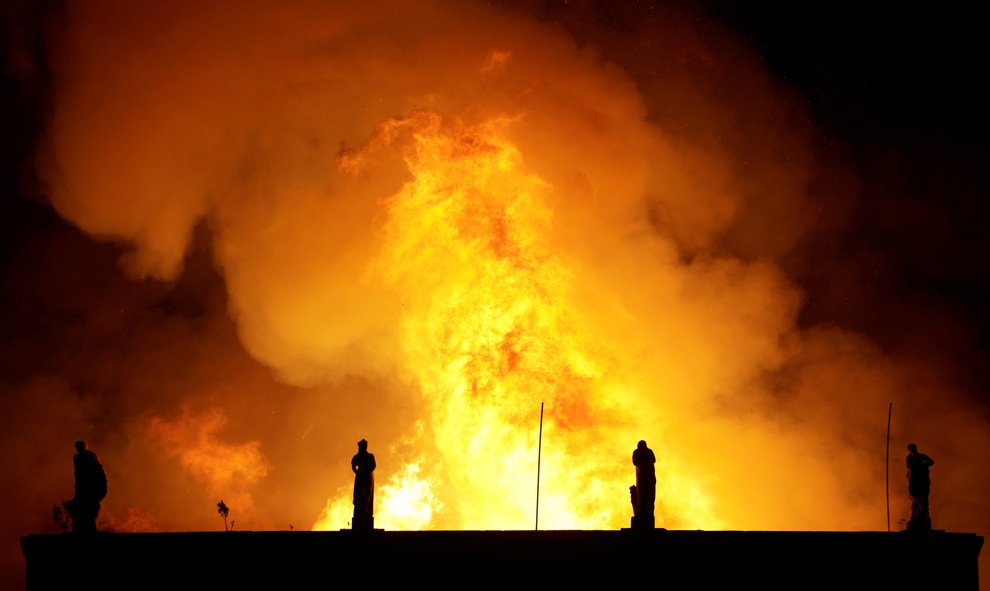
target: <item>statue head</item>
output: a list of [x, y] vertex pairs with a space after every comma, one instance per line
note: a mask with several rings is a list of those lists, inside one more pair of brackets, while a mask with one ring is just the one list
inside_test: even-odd
[[80, 440], [75, 442], [74, 446], [77, 451], [81, 452], [86, 449], [86, 445], [85, 441]]
[[647, 445], [645, 441], [646, 440], [640, 440], [637, 445], [637, 448], [640, 449], [646, 449]]
[[367, 440], [363, 439], [357, 443], [359, 449], [363, 451], [367, 449], [368, 444]]
[[908, 450], [914, 453], [917, 453], [917, 448], [916, 444], [912, 443], [910, 443], [906, 446]]

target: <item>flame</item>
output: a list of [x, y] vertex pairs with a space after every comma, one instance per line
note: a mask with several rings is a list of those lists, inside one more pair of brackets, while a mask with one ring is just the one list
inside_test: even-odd
[[261, 452], [259, 441], [251, 441], [239, 444], [231, 444], [220, 440], [216, 435], [227, 425], [227, 418], [219, 408], [211, 408], [200, 414], [194, 414], [186, 408], [178, 419], [170, 420], [160, 417], [153, 417], [148, 424], [149, 433], [164, 447], [166, 454], [178, 458], [181, 466], [216, 497], [225, 496], [241, 510], [249, 510], [254, 503], [248, 490], [252, 484], [265, 477], [268, 471], [268, 465]]
[[[527, 529], [534, 523], [537, 474], [539, 470], [543, 529], [595, 529], [627, 525], [630, 509], [617, 501], [629, 487], [632, 469], [624, 461], [646, 428], [634, 408], [641, 395], [624, 376], [613, 350], [584, 324], [571, 288], [575, 272], [554, 242], [554, 216], [546, 201], [554, 187], [527, 169], [524, 158], [504, 133], [516, 119], [500, 116], [473, 125], [428, 110], [385, 122], [363, 152], [341, 155], [341, 169], [347, 171], [384, 146], [399, 144], [412, 179], [384, 203], [389, 215], [383, 234], [383, 248], [374, 271], [403, 296], [402, 346], [406, 367], [428, 405], [437, 465], [442, 465], [451, 506], [440, 512], [435, 471], [421, 478], [421, 463], [407, 465], [383, 489], [377, 524], [396, 529], [451, 526], [466, 529]], [[711, 526], [717, 523], [704, 490], [697, 484], [672, 475], [664, 501], [683, 522]], [[314, 529], [328, 529], [345, 517], [347, 497], [331, 500]]]
[[[382, 508], [377, 518], [376, 526], [392, 530], [419, 530], [428, 528], [436, 513], [443, 510], [444, 505], [435, 492], [435, 479], [423, 474], [422, 457], [419, 461], [405, 464], [399, 473], [375, 491], [376, 501]], [[327, 504], [313, 528], [319, 531], [331, 530], [342, 524], [349, 524], [352, 513], [352, 499], [349, 493], [342, 490], [339, 496], [328, 499]]]

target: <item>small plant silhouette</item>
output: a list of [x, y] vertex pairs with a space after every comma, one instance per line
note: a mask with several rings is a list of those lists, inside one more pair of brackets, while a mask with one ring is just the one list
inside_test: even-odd
[[[222, 499], [217, 505], [218, 510], [218, 514], [222, 517], [224, 521], [225, 531], [230, 531], [227, 520], [229, 513], [229, 509]], [[233, 520], [230, 525], [233, 526]]]
[[68, 531], [70, 524], [70, 516], [68, 511], [66, 502], [63, 500], [60, 505], [54, 505], [52, 515], [55, 523], [62, 533], [66, 533]]

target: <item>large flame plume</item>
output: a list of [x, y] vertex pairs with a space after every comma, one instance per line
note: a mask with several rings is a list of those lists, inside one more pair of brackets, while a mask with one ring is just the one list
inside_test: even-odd
[[530, 529], [534, 526], [538, 472], [540, 529], [613, 529], [629, 526], [633, 449], [642, 438], [658, 453], [657, 525], [671, 529], [885, 530], [885, 425], [890, 402], [896, 410], [891, 478], [895, 528], [909, 510], [902, 484], [902, 445], [912, 439], [936, 459], [933, 510], [941, 529], [982, 532], [990, 523], [982, 459], [990, 450], [990, 434], [983, 414], [958, 410], [968, 394], [939, 365], [896, 354], [849, 328], [800, 322], [807, 297], [792, 261], [813, 234], [838, 228], [858, 185], [848, 167], [818, 158], [818, 134], [793, 92], [775, 82], [750, 48], [721, 28], [665, 11], [621, 33], [558, 24], [535, 6], [463, 2], [222, 2], [135, 3], [96, 0], [66, 4], [50, 22], [52, 108], [36, 161], [51, 207], [84, 234], [63, 238], [39, 255], [71, 269], [72, 297], [44, 304], [69, 319], [47, 374], [5, 382], [8, 403], [39, 428], [13, 428], [4, 441], [40, 442], [19, 466], [52, 465], [34, 484], [40, 516], [70, 487], [71, 442], [84, 437], [103, 458], [111, 478], [103, 525], [123, 530], [216, 529], [216, 502], [224, 498], [241, 529], [346, 529], [351, 512], [349, 459], [363, 437], [377, 457], [376, 526], [388, 529]]
[[[393, 143], [405, 143], [405, 161], [413, 178], [385, 202], [389, 217], [382, 233], [383, 251], [373, 271], [402, 294], [401, 343], [405, 366], [425, 399], [436, 465], [442, 466], [451, 500], [432, 526], [496, 529], [526, 528], [534, 518], [534, 492], [537, 471], [544, 474], [545, 527], [563, 529], [619, 527], [628, 519], [628, 508], [613, 501], [628, 479], [628, 466], [615, 460], [628, 455], [628, 441], [657, 426], [639, 418], [651, 410], [617, 358], [615, 347], [598, 339], [584, 323], [572, 285], [575, 273], [554, 237], [554, 221], [547, 194], [554, 188], [527, 169], [521, 153], [507, 137], [507, 127], [523, 123], [500, 118], [469, 126], [431, 110], [382, 124], [368, 150], [340, 158], [343, 169], [361, 171], [365, 159]], [[540, 453], [535, 412], [546, 403], [551, 410], [546, 424], [547, 454]], [[669, 486], [668, 506], [706, 507], [704, 494], [690, 500]], [[680, 510], [674, 517], [696, 525], [717, 523], [709, 513]], [[404, 511], [387, 500], [382, 505], [383, 524]], [[535, 462], [545, 460], [546, 472]]]

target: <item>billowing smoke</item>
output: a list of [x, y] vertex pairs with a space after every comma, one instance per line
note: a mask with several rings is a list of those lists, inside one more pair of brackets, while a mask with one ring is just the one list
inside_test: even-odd
[[[363, 436], [378, 459], [377, 526], [394, 529], [527, 529], [532, 527], [537, 446], [542, 444], [541, 527], [616, 528], [628, 526], [632, 448], [645, 438], [658, 455], [657, 524], [672, 529], [882, 530], [886, 528], [886, 420], [892, 403], [891, 526], [900, 529], [909, 509], [903, 484], [903, 447], [911, 439], [936, 459], [933, 514], [939, 529], [984, 532], [990, 524], [982, 459], [990, 452], [990, 430], [944, 365], [892, 352], [852, 328], [800, 321], [810, 299], [800, 280], [802, 249], [842, 226], [860, 183], [849, 167], [815, 151], [821, 136], [793, 91], [776, 82], [751, 49], [724, 29], [671, 12], [608, 27], [590, 19], [592, 2], [572, 21], [535, 7], [466, 2], [188, 2], [91, 2], [69, 3], [50, 19], [47, 41], [52, 104], [35, 161], [47, 199], [60, 217], [83, 232], [36, 239], [44, 271], [25, 271], [23, 315], [58, 312], [32, 347], [4, 352], [24, 369], [4, 380], [6, 416], [20, 417], [2, 438], [18, 454], [11, 473], [33, 475], [13, 504], [15, 535], [54, 529], [46, 510], [71, 494], [71, 443], [84, 437], [104, 460], [111, 478], [102, 526], [121, 531], [217, 529], [216, 502], [225, 500], [238, 529], [346, 528], [350, 509], [348, 459]], [[547, 414], [539, 442], [540, 405]]]

